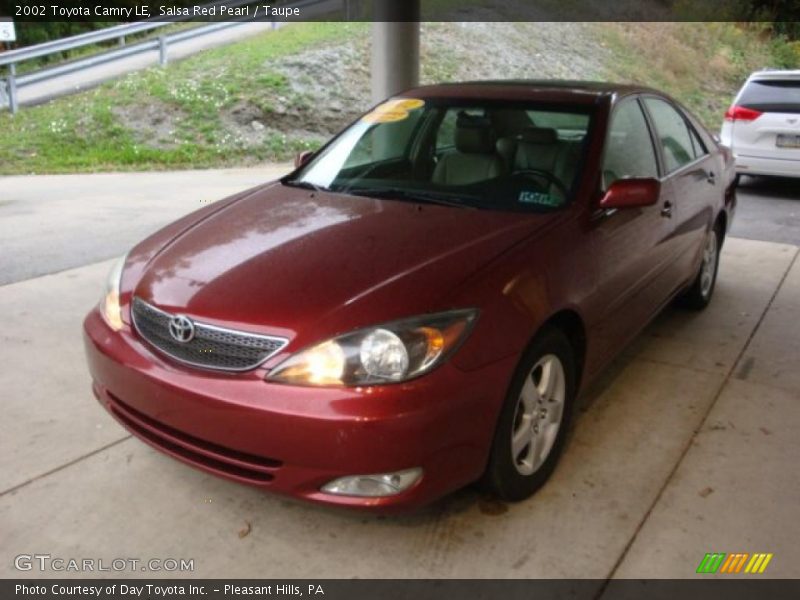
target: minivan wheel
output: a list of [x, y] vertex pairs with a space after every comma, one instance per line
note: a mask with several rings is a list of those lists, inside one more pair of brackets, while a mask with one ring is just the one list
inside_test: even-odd
[[488, 465], [484, 477], [484, 485], [502, 500], [519, 501], [529, 497], [543, 485], [552, 473], [562, 451], [570, 420], [576, 385], [576, 373], [573, 347], [560, 330], [550, 328], [539, 334], [524, 355], [516, 371], [498, 421]]
[[692, 285], [680, 299], [682, 305], [695, 310], [702, 310], [709, 304], [715, 288], [719, 263], [720, 235], [717, 228], [713, 228], [708, 232], [703, 251], [703, 255], [699, 271]]

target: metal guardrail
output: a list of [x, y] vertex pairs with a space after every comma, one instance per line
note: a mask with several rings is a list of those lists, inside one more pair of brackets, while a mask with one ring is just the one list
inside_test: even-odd
[[[19, 110], [17, 91], [21, 87], [151, 50], [159, 50], [159, 65], [166, 65], [168, 61], [168, 49], [170, 44], [216, 32], [223, 29], [251, 21], [244, 19], [216, 22], [126, 45], [126, 37], [150, 31], [179, 22], [191, 21], [192, 17], [172, 17], [168, 19], [153, 19], [115, 26], [23, 48], [0, 53], [0, 67], [7, 66], [8, 72], [4, 84], [0, 79], [0, 92], [5, 91], [6, 99], [0, 94], [0, 104], [6, 104], [13, 114]], [[120, 42], [118, 48], [76, 59], [18, 76], [15, 67], [21, 62], [112, 40]], [[351, 15], [351, 0], [300, 0], [279, 5], [288, 8], [301, 8], [318, 7], [320, 12], [344, 8], [346, 17]], [[251, 0], [222, 0], [202, 5], [208, 7], [225, 5], [232, 8], [256, 3]], [[278, 22], [272, 21], [273, 28], [278, 28]]]

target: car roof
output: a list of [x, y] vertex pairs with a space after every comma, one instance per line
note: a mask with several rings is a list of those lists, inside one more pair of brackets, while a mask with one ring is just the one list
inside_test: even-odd
[[403, 92], [402, 96], [416, 96], [427, 98], [485, 99], [517, 101], [523, 100], [565, 102], [584, 104], [596, 103], [599, 99], [616, 95], [625, 96], [635, 93], [653, 93], [664, 95], [656, 90], [642, 86], [608, 82], [569, 80], [488, 80], [484, 81], [469, 81], [439, 84], [414, 88]]
[[755, 72], [750, 75], [749, 80], [777, 80], [796, 79], [800, 80], [800, 70], [785, 70], [772, 69], [768, 70], [764, 70]]

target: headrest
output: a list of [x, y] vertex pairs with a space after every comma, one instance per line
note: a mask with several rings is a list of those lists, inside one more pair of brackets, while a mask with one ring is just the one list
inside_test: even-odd
[[503, 158], [508, 159], [512, 158], [517, 146], [517, 139], [513, 137], [500, 137], [496, 143], [496, 150]]
[[558, 135], [556, 129], [548, 128], [531, 127], [525, 129], [520, 135], [520, 141], [533, 144], [555, 144], [558, 140]]
[[495, 150], [495, 134], [490, 122], [486, 117], [474, 116], [462, 112], [457, 116], [455, 136], [455, 144], [458, 151], [462, 153], [483, 154], [492, 154]]

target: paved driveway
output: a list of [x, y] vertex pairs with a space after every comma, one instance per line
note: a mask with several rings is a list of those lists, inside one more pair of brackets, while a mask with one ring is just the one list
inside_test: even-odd
[[[701, 315], [669, 309], [629, 348], [586, 399], [563, 461], [552, 480], [533, 500], [514, 505], [496, 503], [467, 488], [416, 516], [382, 518], [305, 505], [216, 479], [164, 457], [130, 436], [100, 409], [90, 392], [80, 341], [81, 317], [98, 299], [109, 261], [78, 266], [71, 254], [78, 246], [86, 263], [120, 253], [142, 234], [208, 198], [254, 184], [281, 169], [259, 169], [226, 173], [72, 176], [76, 180], [0, 179], [0, 190], [16, 189], [16, 203], [0, 207], [1, 232], [15, 240], [1, 265], [14, 273], [0, 289], [0, 312], [3, 316], [0, 393], [5, 411], [0, 427], [0, 577], [14, 577], [13, 557], [22, 553], [45, 553], [64, 558], [193, 558], [197, 577], [691, 577], [706, 552], [773, 552], [767, 576], [799, 577], [800, 481], [794, 474], [800, 449], [800, 269], [797, 245], [730, 238], [724, 250], [717, 294], [711, 307]], [[90, 239], [101, 222], [109, 228], [103, 239]], [[78, 204], [77, 198], [92, 198], [96, 211]], [[106, 215], [85, 229], [83, 220]], [[48, 230], [56, 246], [42, 242]], [[44, 193], [59, 186], [69, 192]], [[19, 212], [6, 219], [8, 206]], [[147, 205], [147, 219], [136, 209]]]

